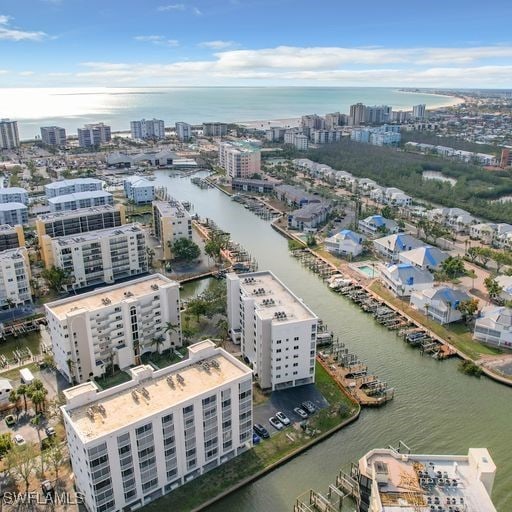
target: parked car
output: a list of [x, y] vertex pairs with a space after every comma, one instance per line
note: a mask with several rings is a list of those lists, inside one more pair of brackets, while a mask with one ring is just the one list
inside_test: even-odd
[[263, 425], [259, 424], [255, 424], [253, 427], [253, 431], [260, 437], [264, 439], [266, 439], [270, 437], [270, 435], [268, 431]]
[[259, 436], [254, 432], [253, 433], [252, 440], [254, 445], [259, 444], [261, 441], [261, 437]]
[[284, 427], [283, 423], [280, 421], [275, 417], [271, 417], [270, 419], [269, 417], [269, 422], [274, 428], [278, 430], [282, 430]]
[[310, 401], [305, 401], [301, 403], [301, 407], [309, 414], [313, 414], [316, 410], [316, 408], [314, 404]]
[[307, 419], [308, 418], [308, 414], [303, 408], [299, 407], [295, 407], [293, 410], [294, 411], [296, 415], [303, 419]]
[[26, 442], [24, 438], [21, 434], [17, 434], [14, 436], [14, 440], [15, 444], [19, 446], [22, 445], [26, 444]]
[[41, 487], [43, 494], [47, 499], [51, 499], [52, 496], [54, 492], [54, 489], [52, 483], [48, 480], [46, 480], [42, 482]]
[[9, 415], [5, 417], [5, 422], [8, 427], [13, 427], [16, 423], [15, 417], [13, 415]]
[[291, 425], [290, 424], [290, 420], [283, 412], [279, 411], [275, 415], [279, 421], [285, 426]]
[[50, 426], [45, 428], [45, 432], [48, 437], [52, 437], [56, 435], [56, 432], [54, 428]]

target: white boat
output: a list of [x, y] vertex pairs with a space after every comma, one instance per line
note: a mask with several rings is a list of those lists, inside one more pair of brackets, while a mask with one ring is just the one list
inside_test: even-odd
[[338, 278], [334, 280], [329, 284], [329, 288], [334, 289], [342, 288], [343, 287], [348, 286], [354, 282], [350, 279], [344, 278]]

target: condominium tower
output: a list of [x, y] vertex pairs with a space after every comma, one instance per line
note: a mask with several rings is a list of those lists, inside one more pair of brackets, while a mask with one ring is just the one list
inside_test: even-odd
[[79, 146], [84, 148], [91, 147], [96, 147], [111, 141], [111, 127], [102, 123], [98, 123], [96, 124], [86, 124], [83, 128], [79, 128], [77, 132], [78, 136]]
[[9, 249], [0, 252], [0, 308], [19, 306], [29, 304], [32, 300], [30, 282], [31, 275], [29, 259], [27, 251], [25, 247]]
[[[77, 489], [84, 497], [84, 504], [89, 512], [129, 511], [139, 508], [232, 459], [252, 447], [252, 382], [251, 369], [208, 339], [189, 346], [187, 359], [158, 371], [146, 364], [128, 370], [132, 379], [124, 384], [102, 391], [94, 382], [87, 382], [64, 391], [66, 402], [62, 409], [70, 457]], [[160, 508], [167, 509], [163, 503]]]
[[249, 143], [241, 142], [222, 142], [219, 146], [219, 165], [226, 170], [227, 175], [232, 178], [248, 178], [261, 171], [261, 149]]
[[156, 139], [160, 140], [165, 138], [165, 126], [163, 120], [155, 119], [145, 120], [147, 119], [143, 119], [139, 121], [131, 121], [130, 126], [132, 139], [137, 139], [141, 140], [150, 139]]
[[[112, 364], [124, 369], [134, 364], [140, 364], [140, 356], [147, 352], [153, 352], [181, 346], [179, 283], [175, 282], [160, 274], [154, 274], [123, 283], [97, 289], [93, 291], [45, 304], [46, 316], [48, 324], [45, 337], [51, 341], [56, 367], [69, 382], [84, 382], [93, 377], [101, 377]], [[166, 330], [167, 323], [173, 328]]]
[[241, 343], [241, 353], [252, 363], [255, 376], [261, 388], [275, 390], [312, 383], [315, 379], [315, 360], [318, 317], [290, 290], [269, 271], [239, 275], [232, 273], [227, 275], [227, 305], [230, 334], [234, 343]]
[[0, 119], [0, 149], [14, 149], [19, 147], [19, 137], [18, 130], [17, 121], [11, 121], [8, 119]]
[[186, 238], [192, 241], [192, 219], [188, 211], [177, 201], [173, 200], [171, 201], [153, 201], [153, 227], [156, 238], [159, 240], [162, 247], [164, 260], [172, 259], [172, 246], [177, 239]]
[[56, 126], [51, 126], [47, 127], [41, 127], [40, 130], [42, 143], [48, 146], [61, 147], [66, 146], [66, 132], [64, 128]]
[[192, 136], [192, 127], [190, 124], [183, 122], [177, 122], [175, 123], [176, 135], [177, 137], [180, 141], [185, 142], [189, 141]]

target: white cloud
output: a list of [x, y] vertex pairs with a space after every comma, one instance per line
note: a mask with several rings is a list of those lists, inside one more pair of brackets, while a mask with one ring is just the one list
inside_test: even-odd
[[48, 38], [48, 36], [45, 32], [39, 31], [28, 31], [19, 29], [12, 27], [10, 23], [11, 17], [4, 15], [0, 15], [0, 40], [15, 41], [40, 41], [44, 39]]
[[20, 74], [18, 75], [23, 76], [31, 76], [35, 74], [35, 72], [33, 71], [23, 71], [18, 73]]
[[174, 47], [179, 46], [179, 41], [175, 39], [168, 39], [164, 36], [160, 35], [141, 35], [133, 37], [135, 40], [141, 42], [148, 42], [156, 45], [163, 46]]
[[193, 6], [192, 11], [194, 14], [199, 16], [202, 15], [202, 11], [198, 8]]
[[216, 50], [220, 50], [235, 46], [237, 44], [233, 41], [214, 40], [212, 41], [206, 41], [198, 44], [199, 47], [211, 49]]
[[175, 4], [163, 5], [158, 7], [157, 10], [161, 12], [176, 10], [180, 11], [184, 11], [186, 8], [185, 4], [180, 3], [179, 4]]

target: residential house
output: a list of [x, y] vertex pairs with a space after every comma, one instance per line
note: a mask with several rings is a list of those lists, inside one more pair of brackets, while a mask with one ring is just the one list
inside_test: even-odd
[[477, 223], [479, 224], [471, 225], [469, 233], [471, 239], [478, 240], [486, 244], [491, 244], [494, 239], [497, 227], [497, 225], [493, 223]]
[[347, 229], [345, 229], [324, 240], [325, 249], [334, 254], [345, 256], [349, 255], [353, 257], [357, 256], [363, 252], [363, 243], [366, 239], [363, 235]]
[[386, 218], [381, 215], [372, 215], [358, 222], [358, 229], [363, 233], [372, 236], [389, 233], [397, 233], [401, 230], [398, 225], [395, 221]]
[[412, 307], [432, 318], [441, 324], [445, 324], [459, 321], [462, 317], [461, 312], [457, 309], [460, 303], [464, 301], [470, 300], [470, 296], [464, 291], [446, 286], [432, 287], [415, 291], [411, 293], [410, 302]]
[[498, 284], [502, 289], [499, 297], [505, 301], [512, 301], [512, 276], [502, 275], [498, 275], [495, 279]]
[[411, 250], [399, 253], [399, 261], [405, 263], [409, 263], [418, 268], [425, 270], [431, 270], [429, 271], [438, 270], [441, 266], [443, 261], [448, 258], [449, 255], [436, 247], [428, 246], [422, 246]]
[[382, 267], [380, 271], [380, 277], [384, 285], [392, 291], [396, 296], [401, 297], [410, 296], [413, 291], [420, 291], [431, 287], [434, 280], [432, 274], [428, 271], [419, 269], [407, 263], [400, 263]]
[[383, 257], [392, 261], [398, 261], [400, 253], [412, 250], [424, 246], [423, 242], [415, 238], [408, 234], [402, 233], [385, 236], [373, 241], [375, 251]]
[[474, 339], [493, 346], [502, 347], [512, 349], [512, 309], [507, 307], [499, 306], [489, 306], [482, 309], [480, 316], [475, 322], [475, 327], [473, 335]]

